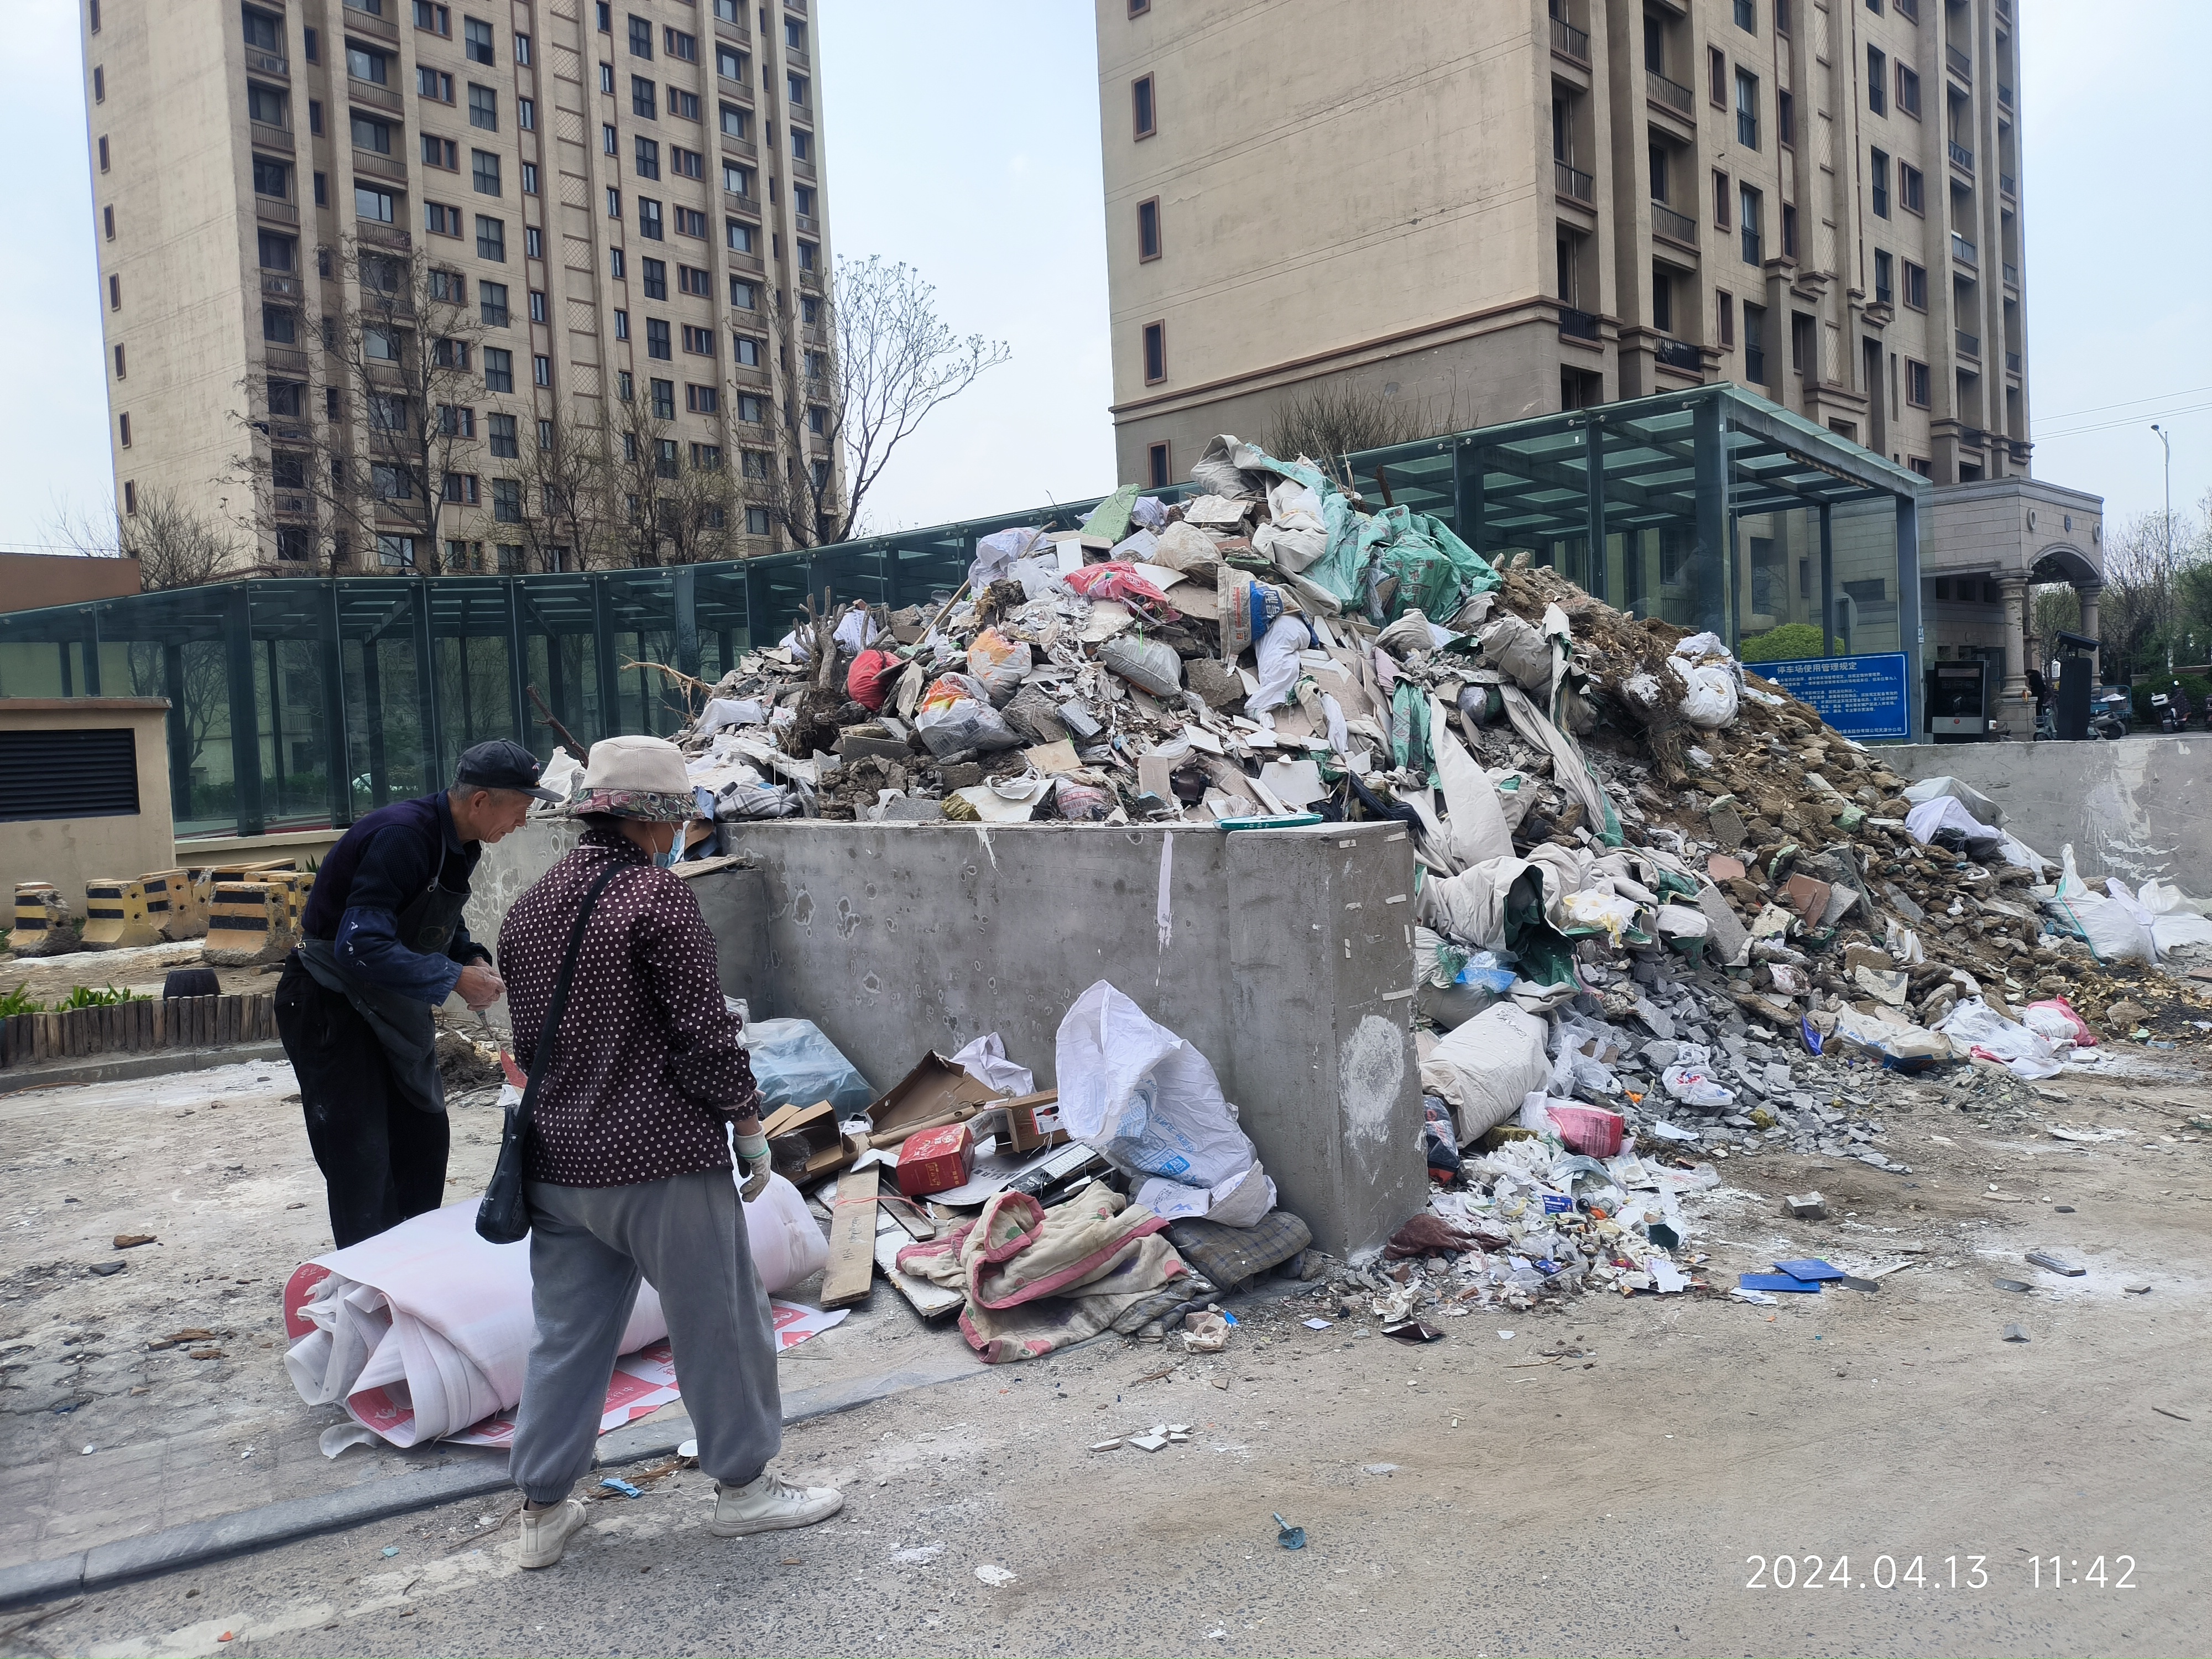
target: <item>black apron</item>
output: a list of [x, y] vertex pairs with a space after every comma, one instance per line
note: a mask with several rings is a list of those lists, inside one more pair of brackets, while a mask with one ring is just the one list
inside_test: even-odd
[[[444, 1113], [444, 1090], [434, 1056], [435, 1025], [434, 1006], [398, 991], [368, 982], [340, 965], [333, 941], [303, 937], [296, 949], [307, 970], [323, 988], [346, 996], [386, 1049], [396, 1085], [410, 1103], [426, 1112]], [[471, 891], [445, 888], [434, 875], [430, 886], [396, 917], [396, 936], [404, 947], [426, 955], [444, 955], [461, 917]]]

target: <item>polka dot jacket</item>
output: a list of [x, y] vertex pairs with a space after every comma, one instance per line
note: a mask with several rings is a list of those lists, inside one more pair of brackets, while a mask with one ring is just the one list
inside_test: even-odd
[[526, 1169], [531, 1180], [593, 1188], [638, 1183], [732, 1165], [724, 1122], [709, 1107], [753, 1102], [757, 1091], [736, 1017], [726, 1009], [719, 978], [715, 943], [686, 880], [656, 867], [641, 849], [611, 832], [593, 830], [512, 907], [500, 933], [497, 966], [507, 984], [516, 1054], [532, 1056], [579, 902], [610, 860], [624, 866], [598, 898], [581, 941], [566, 1007], [534, 1104], [534, 1131]]

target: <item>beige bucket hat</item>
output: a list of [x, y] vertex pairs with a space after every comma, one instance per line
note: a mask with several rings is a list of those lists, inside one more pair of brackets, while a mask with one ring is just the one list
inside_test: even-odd
[[656, 822], [680, 822], [702, 817], [681, 750], [667, 740], [644, 735], [625, 735], [604, 739], [592, 745], [579, 793], [568, 808], [574, 815], [606, 814]]

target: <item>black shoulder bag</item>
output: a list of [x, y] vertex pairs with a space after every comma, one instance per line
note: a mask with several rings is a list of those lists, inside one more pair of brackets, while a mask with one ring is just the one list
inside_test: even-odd
[[494, 1243], [511, 1243], [525, 1240], [531, 1231], [525, 1188], [526, 1160], [536, 1094], [551, 1060], [556, 1031], [562, 1016], [580, 945], [594, 905], [603, 888], [628, 866], [617, 861], [599, 875], [585, 894], [570, 933], [532, 1054], [521, 1101], [506, 1111], [501, 1150], [479, 1207], [476, 1229], [480, 1237]]

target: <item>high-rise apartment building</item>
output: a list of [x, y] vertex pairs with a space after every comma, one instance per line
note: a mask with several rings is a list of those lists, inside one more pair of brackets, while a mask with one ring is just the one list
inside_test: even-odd
[[[257, 564], [277, 571], [559, 568], [564, 550], [545, 544], [539, 460], [584, 430], [645, 432], [663, 477], [697, 466], [763, 482], [834, 465], [805, 394], [819, 369], [830, 252], [814, 25], [806, 0], [80, 0], [118, 508], [128, 515], [155, 489], [240, 532]], [[767, 551], [779, 542], [771, 514], [753, 506], [719, 540], [722, 552]], [[356, 514], [334, 509], [339, 475], [368, 492]], [[436, 408], [404, 409], [409, 386], [439, 386]]]
[[1282, 406], [1323, 383], [1407, 402], [1428, 430], [1458, 429], [1730, 379], [1945, 485], [2027, 474], [2029, 460], [2014, 0], [1412, 0], [1348, 9], [1318, 0], [1097, 0], [1118, 459], [1123, 478], [1180, 479], [1212, 433], [1261, 436]]

